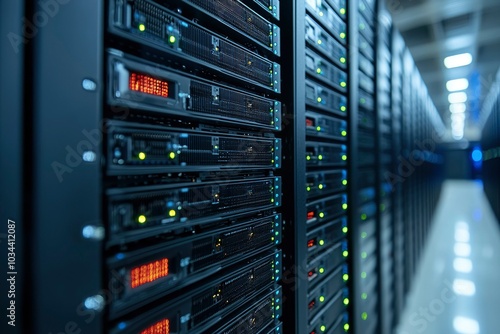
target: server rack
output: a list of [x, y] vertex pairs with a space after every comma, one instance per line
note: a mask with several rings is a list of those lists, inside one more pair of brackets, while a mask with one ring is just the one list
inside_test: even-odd
[[483, 121], [483, 129], [481, 141], [482, 159], [482, 166], [477, 166], [483, 170], [481, 171], [485, 192], [489, 200], [497, 219], [500, 217], [500, 194], [498, 190], [499, 180], [496, 171], [499, 167], [498, 158], [500, 154], [500, 135], [499, 130], [500, 120], [499, 116], [500, 102], [499, 86], [500, 78], [500, 72], [497, 72], [496, 79], [485, 101], [482, 113], [484, 115], [489, 115]]
[[339, 333], [348, 331], [350, 327], [347, 309], [350, 299], [347, 283], [349, 279], [349, 268], [346, 260], [349, 255], [347, 236], [349, 222], [347, 218], [348, 200], [347, 190], [348, 180], [348, 133], [349, 115], [347, 94], [349, 82], [347, 69], [349, 65], [347, 40], [348, 34], [346, 15], [347, 8], [345, 1], [310, 0], [305, 3], [305, 73], [306, 77], [305, 98], [305, 106], [297, 106], [305, 109], [306, 149], [305, 153], [306, 167], [306, 178], [303, 191], [306, 197], [306, 215], [301, 219], [306, 226], [307, 250], [306, 262], [307, 278], [304, 283], [307, 302], [306, 333], [318, 332]]
[[[434, 110], [406, 48], [378, 2], [366, 1], [307, 0], [284, 4], [276, 0], [220, 1], [213, 3], [195, 0], [96, 0], [92, 2], [60, 4], [58, 13], [27, 45], [25, 71], [33, 70], [33, 82], [25, 84], [24, 96], [34, 96], [33, 105], [24, 106], [25, 121], [8, 118], [26, 133], [33, 129], [33, 139], [25, 136], [24, 156], [12, 155], [19, 167], [22, 159], [34, 166], [23, 170], [25, 187], [18, 195], [34, 213], [21, 220], [34, 220], [24, 238], [27, 259], [35, 265], [25, 268], [32, 278], [25, 284], [28, 292], [38, 297], [24, 310], [34, 318], [25, 331], [80, 331], [92, 333], [153, 333], [157, 332], [200, 333], [250, 332], [255, 333], [371, 333], [391, 331], [398, 318], [426, 232], [435, 192], [432, 182], [420, 187], [426, 172], [439, 170], [432, 152], [420, 152], [426, 163], [412, 175], [389, 188], [387, 172], [398, 173], [401, 158], [409, 159], [415, 140], [428, 137]], [[37, 3], [17, 12], [32, 15], [42, 8]], [[21, 177], [9, 179], [19, 186]], [[56, 281], [58, 293], [50, 292]], [[19, 152], [21, 145], [7, 148]]]
[[356, 250], [353, 261], [358, 262], [355, 267], [358, 271], [355, 277], [355, 304], [354, 318], [356, 322], [355, 332], [360, 333], [375, 333], [380, 331], [383, 310], [380, 307], [380, 282], [378, 273], [381, 268], [378, 254], [379, 250], [378, 241], [381, 232], [378, 219], [379, 213], [380, 194], [378, 192], [378, 166], [380, 141], [377, 105], [378, 101], [377, 90], [379, 85], [378, 80], [377, 46], [380, 41], [378, 26], [378, 2], [361, 0], [357, 4], [357, 38], [359, 51], [358, 64], [354, 70], [358, 79], [358, 95], [356, 99], [358, 115], [356, 133], [357, 142], [356, 149], [357, 168], [354, 172], [358, 177], [354, 195], [357, 201], [352, 213], [352, 224], [358, 226], [353, 237], [357, 239]]
[[[282, 291], [278, 283], [281, 279], [282, 253], [280, 249], [282, 228], [282, 178], [277, 173], [282, 165], [281, 124], [281, 34], [278, 16], [254, 2], [224, 1], [213, 3], [191, 0], [173, 2], [131, 0], [107, 2], [107, 73], [106, 106], [130, 108], [129, 117], [107, 121], [106, 160], [106, 199], [109, 236], [106, 245], [106, 277], [115, 284], [114, 300], [108, 308], [106, 328], [112, 333], [169, 331], [181, 333], [219, 332], [240, 330], [281, 334]], [[250, 319], [242, 322], [233, 319]]]
[[380, 269], [378, 273], [380, 302], [380, 309], [384, 310], [381, 316], [380, 330], [384, 333], [390, 332], [395, 325], [395, 294], [393, 288], [395, 284], [394, 274], [395, 270], [394, 261], [394, 213], [393, 209], [394, 201], [393, 196], [394, 192], [393, 183], [385, 176], [393, 170], [394, 152], [393, 142], [392, 105], [391, 93], [392, 89], [392, 25], [390, 14], [384, 9], [383, 5], [379, 3], [378, 24], [379, 38], [377, 54], [377, 116], [379, 143], [378, 168], [377, 191], [379, 198], [378, 218], [380, 231], [378, 241], [378, 260], [380, 264]]
[[404, 302], [405, 290], [404, 270], [405, 266], [404, 247], [404, 235], [405, 231], [403, 223], [403, 213], [402, 184], [399, 178], [397, 172], [400, 155], [402, 151], [402, 129], [401, 118], [403, 107], [402, 86], [404, 78], [403, 65], [403, 60], [404, 42], [400, 34], [395, 30], [393, 31], [392, 64], [392, 118], [393, 140], [393, 159], [392, 170], [385, 174], [384, 178], [391, 181], [394, 201], [393, 200], [394, 234], [394, 243], [395, 293], [396, 297], [395, 304], [396, 320], [400, 317]]

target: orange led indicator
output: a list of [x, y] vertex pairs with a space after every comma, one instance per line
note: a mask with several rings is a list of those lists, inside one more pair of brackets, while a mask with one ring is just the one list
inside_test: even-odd
[[136, 288], [150, 282], [152, 282], [160, 278], [167, 276], [169, 272], [168, 258], [155, 261], [133, 268], [130, 273], [131, 281], [131, 287]]
[[130, 90], [152, 95], [168, 98], [169, 96], [169, 82], [163, 80], [157, 79], [147, 75], [131, 72], [129, 80], [129, 88]]
[[168, 319], [164, 319], [144, 330], [139, 333], [142, 334], [170, 334], [169, 321]]

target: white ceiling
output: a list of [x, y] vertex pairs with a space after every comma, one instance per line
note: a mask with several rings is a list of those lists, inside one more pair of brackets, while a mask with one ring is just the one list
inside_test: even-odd
[[[469, 79], [470, 84], [467, 90], [468, 98], [467, 105], [466, 138], [468, 133], [474, 137], [478, 134], [477, 120], [481, 109], [481, 102], [486, 97], [500, 64], [500, 0], [386, 0], [387, 6], [393, 17], [394, 24], [402, 34], [419, 70], [437, 109], [440, 113], [445, 124], [450, 128], [450, 116], [446, 81], [464, 77]], [[469, 51], [473, 56], [473, 61], [471, 65], [453, 69], [446, 69], [443, 62], [444, 57]]]

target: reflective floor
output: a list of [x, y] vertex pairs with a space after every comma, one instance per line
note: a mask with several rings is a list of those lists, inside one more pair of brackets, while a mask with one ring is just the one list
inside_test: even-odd
[[397, 334], [427, 333], [432, 334], [470, 334], [474, 333], [495, 334], [500, 332], [500, 229], [483, 191], [482, 182], [451, 180], [445, 182], [424, 253], [398, 329]]

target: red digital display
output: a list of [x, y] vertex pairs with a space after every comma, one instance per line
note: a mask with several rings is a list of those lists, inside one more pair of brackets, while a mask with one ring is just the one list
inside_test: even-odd
[[167, 258], [155, 261], [133, 268], [130, 273], [131, 283], [131, 288], [136, 288], [150, 282], [152, 282], [160, 278], [167, 276], [169, 272], [169, 263]]
[[314, 247], [316, 243], [316, 239], [310, 239], [309, 241], [308, 239], [307, 247], [310, 248]]
[[161, 97], [165, 98], [169, 98], [169, 87], [170, 83], [168, 81], [162, 80], [143, 74], [132, 72], [131, 71], [129, 79], [129, 88], [130, 90]]
[[139, 333], [142, 334], [169, 334], [170, 332], [169, 325], [169, 321], [168, 319], [164, 319], [144, 330]]
[[309, 220], [313, 219], [315, 214], [314, 211], [310, 211], [308, 212], [307, 213], [307, 220]]

